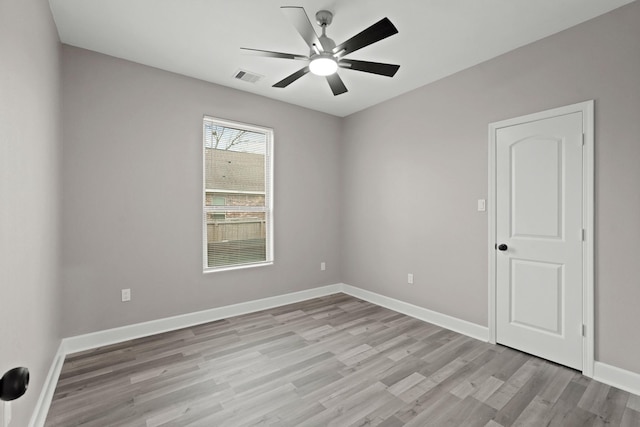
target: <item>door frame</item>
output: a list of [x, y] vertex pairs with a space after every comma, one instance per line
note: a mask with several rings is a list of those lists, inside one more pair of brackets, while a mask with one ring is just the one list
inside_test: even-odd
[[588, 377], [593, 377], [594, 359], [594, 336], [595, 322], [594, 318], [595, 300], [594, 277], [594, 239], [595, 185], [594, 162], [594, 100], [588, 100], [583, 102], [496, 122], [489, 124], [489, 135], [488, 166], [489, 178], [487, 211], [488, 209], [488, 297], [488, 312], [489, 342], [496, 344], [496, 334], [497, 287], [496, 278], [496, 252], [495, 248], [497, 224], [496, 215], [496, 196], [497, 192], [496, 171], [497, 164], [496, 155], [496, 134], [498, 129], [506, 127], [578, 112], [582, 112], [583, 122], [583, 180], [582, 217], [585, 233], [583, 244], [582, 258], [583, 262], [583, 299], [582, 303], [583, 311], [583, 344], [582, 355], [583, 365], [582, 374]]

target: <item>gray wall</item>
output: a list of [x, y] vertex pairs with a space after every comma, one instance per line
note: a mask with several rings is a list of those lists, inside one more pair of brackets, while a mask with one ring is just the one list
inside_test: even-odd
[[47, 2], [40, 0], [1, 0], [0, 5], [0, 304], [0, 376], [9, 369], [18, 366], [27, 366], [31, 372], [31, 384], [25, 396], [13, 403], [13, 426], [26, 426], [59, 343], [58, 317], [59, 309], [58, 255], [59, 233], [59, 173], [60, 139], [59, 113], [60, 107], [59, 84], [60, 55], [58, 38]]
[[[339, 141], [342, 121], [335, 117], [73, 47], [63, 46], [63, 260], [63, 335], [69, 336], [337, 283], [340, 279], [339, 234]], [[275, 262], [273, 266], [206, 274], [202, 274], [202, 122], [203, 114], [273, 128], [275, 133]], [[120, 303], [121, 288], [132, 288], [132, 302]], [[320, 271], [320, 261], [327, 262], [327, 271]]]
[[[640, 181], [640, 49], [640, 3], [634, 3], [609, 14], [407, 94], [343, 120], [274, 101], [70, 47], [63, 47], [63, 118], [59, 118], [59, 46], [47, 3], [39, 0], [5, 0], [0, 3], [0, 222], [0, 323], [0, 373], [20, 364], [30, 367], [33, 381], [26, 396], [14, 403], [14, 425], [26, 425], [59, 342], [59, 307], [63, 307], [62, 336], [72, 335], [289, 292], [342, 281], [480, 324], [486, 324], [486, 215], [475, 211], [476, 199], [487, 197], [487, 123], [592, 98], [596, 100], [597, 282], [597, 360], [640, 373], [637, 302], [640, 298], [640, 197], [637, 186]], [[269, 267], [205, 275], [201, 274], [201, 119], [203, 114], [273, 127], [276, 133], [276, 265]], [[64, 124], [63, 223], [60, 228], [60, 122]], [[59, 228], [63, 230], [62, 261], [64, 285], [61, 293], [58, 281]], [[133, 302], [119, 303], [119, 289], [132, 287]], [[416, 285], [406, 285], [406, 272], [415, 273]], [[327, 261], [328, 271], [320, 272], [319, 261]]]
[[[640, 1], [612, 12], [349, 117], [344, 121], [343, 178], [343, 282], [487, 326], [487, 215], [476, 211], [476, 200], [487, 196], [487, 125], [492, 122], [594, 98], [596, 103], [596, 360], [640, 373], [640, 337], [638, 333], [640, 290], [640, 113]], [[406, 284], [407, 272], [415, 273], [415, 285]]]

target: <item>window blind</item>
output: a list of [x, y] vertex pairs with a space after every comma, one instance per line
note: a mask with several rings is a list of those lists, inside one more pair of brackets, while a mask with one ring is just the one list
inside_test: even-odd
[[273, 131], [269, 129], [207, 117], [205, 116], [203, 126], [203, 139], [204, 175], [203, 214], [204, 270], [208, 271], [257, 265], [273, 262], [272, 157]]

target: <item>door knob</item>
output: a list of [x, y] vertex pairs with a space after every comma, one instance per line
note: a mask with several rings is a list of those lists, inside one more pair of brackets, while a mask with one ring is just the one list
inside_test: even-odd
[[497, 246], [498, 250], [502, 251], [506, 251], [508, 248], [509, 247], [505, 244], [501, 244]]
[[7, 371], [0, 379], [0, 400], [5, 401], [9, 401], [17, 399], [26, 392], [29, 382], [30, 375], [28, 369], [24, 367], [19, 367]]

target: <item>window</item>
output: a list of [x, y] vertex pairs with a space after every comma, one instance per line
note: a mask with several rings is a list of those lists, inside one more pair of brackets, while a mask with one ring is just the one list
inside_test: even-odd
[[[211, 205], [216, 206], [225, 206], [226, 204], [226, 198], [224, 197], [219, 196], [215, 196], [214, 197], [212, 193], [208, 193], [212, 196], [212, 201]], [[215, 212], [213, 213], [212, 214], [212, 219], [215, 220], [225, 220], [227, 215], [223, 212]]]
[[207, 117], [203, 122], [203, 161], [204, 165], [203, 212], [203, 255], [205, 272], [269, 264], [273, 262], [272, 162], [273, 140], [273, 130]]

